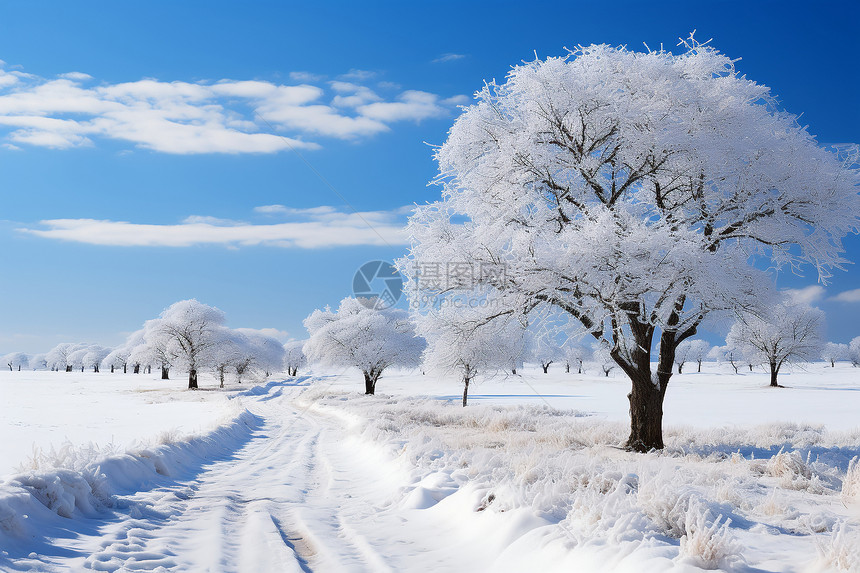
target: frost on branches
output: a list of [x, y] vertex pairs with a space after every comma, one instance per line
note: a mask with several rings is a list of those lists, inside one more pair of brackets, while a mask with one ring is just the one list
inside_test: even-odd
[[374, 394], [377, 382], [384, 370], [391, 366], [417, 366], [426, 341], [415, 336], [414, 328], [406, 312], [395, 308], [373, 308], [377, 306], [367, 300], [348, 297], [341, 301], [339, 308], [334, 312], [329, 309], [315, 311], [305, 319], [304, 324], [310, 335], [302, 350], [309, 361], [325, 366], [344, 368], [355, 367], [361, 370], [365, 377], [365, 394]]
[[[413, 297], [462, 295], [471, 289], [489, 293], [498, 311], [490, 320], [534, 311], [544, 304], [567, 313], [591, 336], [606, 343], [612, 358], [631, 380], [630, 404], [631, 430], [626, 446], [639, 452], [662, 447], [662, 406], [678, 344], [694, 335], [704, 320], [714, 313], [754, 307], [771, 287], [768, 275], [749, 262], [766, 260], [768, 266], [812, 264], [823, 281], [843, 263], [841, 237], [857, 230], [860, 207], [856, 162], [820, 148], [793, 115], [776, 110], [768, 89], [738, 74], [731, 59], [691, 38], [680, 56], [663, 51], [640, 53], [601, 44], [580, 48], [566, 56], [515, 66], [504, 83], [486, 85], [452, 126], [447, 140], [436, 152], [443, 200], [418, 208], [409, 223], [414, 245], [401, 267], [408, 276]], [[477, 273], [471, 285], [422, 286], [417, 269], [425, 262], [463, 262], [473, 266], [505, 265], [505, 281]], [[656, 370], [651, 367], [652, 350], [657, 356]]]

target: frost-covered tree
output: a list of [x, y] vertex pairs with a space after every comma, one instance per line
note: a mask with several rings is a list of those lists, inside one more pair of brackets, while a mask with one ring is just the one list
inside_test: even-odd
[[682, 373], [684, 364], [688, 359], [689, 354], [691, 349], [689, 342], [689, 340], [685, 340], [677, 346], [675, 354], [675, 365], [677, 366], [677, 370], [678, 374]]
[[226, 375], [230, 369], [236, 369], [239, 382], [241, 383], [241, 378], [253, 360], [253, 355], [249, 349], [250, 345], [248, 339], [244, 334], [224, 328], [221, 332], [216, 333], [214, 337], [220, 342], [211, 349], [209, 363], [219, 381], [219, 387], [224, 388]]
[[171, 363], [188, 372], [189, 389], [198, 389], [198, 372], [211, 364], [214, 350], [222, 341], [225, 314], [220, 310], [191, 299], [177, 302], [164, 310], [144, 337], [155, 348], [164, 348], [165, 356], [170, 358]]
[[60, 343], [50, 350], [46, 355], [46, 361], [49, 369], [58, 371], [62, 370], [67, 372], [71, 371], [73, 367], [73, 363], [70, 359], [71, 355], [81, 349], [82, 345], [73, 343]]
[[822, 349], [821, 358], [831, 364], [831, 367], [835, 367], [835, 362], [849, 358], [849, 346], [846, 344], [827, 342]]
[[[284, 346], [275, 338], [259, 330], [244, 328], [240, 328], [233, 331], [244, 336], [244, 343], [241, 347], [243, 351], [242, 357], [246, 365], [245, 370], [252, 366], [267, 377], [274, 372], [282, 371], [285, 355]], [[241, 383], [241, 374], [237, 370], [237, 377]]]
[[504, 369], [510, 364], [511, 357], [522, 351], [523, 325], [514, 319], [490, 322], [486, 320], [487, 312], [486, 308], [454, 305], [430, 309], [414, 317], [418, 332], [427, 339], [427, 347], [424, 353], [424, 364], [429, 370], [445, 374], [454, 373], [461, 377], [464, 387], [462, 405], [467, 406], [470, 385], [477, 375]]
[[11, 371], [16, 370], [20, 371], [23, 368], [27, 368], [30, 364], [30, 357], [26, 353], [20, 352], [14, 352], [4, 356], [2, 359], [2, 363], [7, 365]]
[[29, 367], [33, 370], [47, 370], [48, 368], [46, 354], [42, 353], [33, 355], [30, 359]]
[[678, 367], [678, 374], [682, 373], [682, 369], [684, 361], [693, 361], [697, 363], [697, 371], [701, 373], [701, 365], [711, 349], [710, 344], [703, 340], [699, 339], [689, 339], [679, 344], [676, 354], [675, 362]]
[[[586, 333], [607, 344], [612, 358], [631, 380], [629, 449], [640, 451], [663, 448], [662, 408], [678, 344], [696, 334], [703, 321], [713, 314], [754, 307], [773, 283], [762, 267], [811, 263], [822, 279], [843, 262], [841, 237], [858, 229], [860, 174], [852, 161], [822, 149], [793, 115], [779, 111], [767, 88], [739, 74], [730, 58], [690, 38], [678, 56], [664, 51], [637, 52], [600, 44], [579, 48], [564, 57], [539, 60], [514, 67], [503, 84], [488, 83], [451, 127], [446, 142], [435, 151], [443, 200], [417, 209], [408, 226], [414, 244], [401, 266], [416, 297], [461, 295], [486, 288], [499, 311], [487, 320], [536, 311], [546, 304], [569, 315]], [[450, 261], [473, 269], [469, 280], [438, 285], [420, 279], [423, 262]], [[656, 370], [651, 363], [652, 350], [657, 356]]]
[[302, 350], [310, 362], [331, 367], [355, 367], [362, 371], [365, 381], [365, 394], [374, 394], [377, 382], [385, 370], [391, 366], [417, 366], [426, 343], [423, 339], [418, 338], [406, 312], [395, 308], [379, 308], [370, 300], [347, 297], [341, 301], [337, 311], [326, 310], [316, 310], [304, 320], [304, 324], [310, 335]]
[[770, 387], [780, 387], [777, 380], [780, 369], [786, 363], [811, 360], [818, 357], [821, 351], [821, 338], [824, 322], [824, 313], [819, 309], [802, 304], [794, 303], [787, 300], [773, 306], [765, 312], [758, 314], [745, 313], [740, 315], [727, 336], [726, 341], [730, 347], [740, 350], [751, 362], [765, 364], [770, 368]]
[[302, 340], [300, 341], [292, 341], [284, 344], [284, 366], [289, 376], [297, 376], [298, 370], [306, 365], [307, 359], [302, 349], [306, 341]]
[[100, 372], [99, 367], [104, 359], [110, 354], [111, 349], [98, 345], [91, 345], [86, 350], [81, 359], [82, 361], [82, 365], [86, 368], [92, 368], [94, 372]]
[[607, 378], [611, 372], [617, 366], [612, 354], [610, 347], [604, 342], [594, 342], [592, 345], [591, 359], [605, 375]]
[[562, 359], [563, 354], [562, 347], [564, 335], [555, 323], [550, 319], [548, 320], [543, 320], [537, 325], [532, 325], [526, 335], [528, 343], [526, 351], [528, 358], [541, 366], [544, 374], [547, 374], [550, 366], [554, 363]]
[[722, 346], [714, 346], [708, 353], [708, 357], [714, 360], [718, 363], [728, 362], [733, 367], [735, 374], [738, 374], [739, 367], [738, 366], [738, 356], [735, 350], [726, 345]]
[[582, 341], [573, 338], [569, 338], [565, 342], [562, 348], [566, 363], [566, 372], [569, 373], [572, 367], [576, 367], [578, 375], [584, 372], [583, 366], [585, 362], [591, 358], [591, 353], [589, 349], [582, 345]]
[[854, 367], [860, 366], [860, 335], [851, 340], [848, 345], [849, 349], [848, 355], [849, 359]]
[[126, 345], [122, 345], [111, 350], [111, 352], [106, 355], [102, 362], [102, 366], [106, 368], [110, 368], [110, 372], [114, 373], [116, 369], [122, 368], [123, 373], [127, 373], [128, 360], [131, 350]]

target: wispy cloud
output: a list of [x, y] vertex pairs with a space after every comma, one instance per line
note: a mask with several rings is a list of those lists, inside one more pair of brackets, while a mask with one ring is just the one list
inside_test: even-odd
[[860, 303], [860, 289], [854, 289], [852, 290], [844, 291], [830, 298], [829, 300], [840, 302], [851, 303]]
[[196, 83], [150, 79], [112, 84], [100, 83], [83, 72], [70, 72], [51, 80], [0, 67], [0, 138], [5, 134], [4, 145], [45, 147], [60, 149], [95, 145], [101, 138], [124, 141], [145, 149], [175, 154], [224, 153], [272, 153], [289, 148], [314, 149], [321, 145], [313, 138], [322, 137], [352, 140], [391, 130], [390, 124], [400, 121], [417, 121], [450, 113], [456, 104], [453, 99], [426, 92], [406, 90], [385, 99], [362, 83], [374, 77], [376, 73], [353, 69], [336, 81], [324, 82], [322, 77], [306, 72], [295, 72], [289, 75], [298, 85], [285, 85], [256, 80], [224, 80]]
[[256, 208], [257, 213], [285, 215], [291, 220], [286, 222], [259, 224], [201, 216], [192, 216], [177, 224], [152, 224], [90, 219], [55, 219], [41, 221], [36, 228], [18, 228], [20, 232], [44, 238], [96, 245], [123, 247], [188, 247], [198, 245], [221, 245], [229, 247], [250, 246], [265, 246], [310, 249], [350, 246], [377, 246], [406, 244], [406, 237], [404, 228], [406, 208], [389, 211], [374, 211], [351, 213], [327, 206], [304, 209], [295, 209], [280, 205], [270, 205]]
[[452, 53], [446, 53], [441, 55], [432, 61], [432, 63], [445, 63], [454, 61], [462, 59], [466, 57], [464, 54]]
[[825, 289], [819, 285], [812, 285], [798, 289], [786, 289], [782, 291], [794, 302], [801, 304], [813, 304], [823, 299], [825, 294]]

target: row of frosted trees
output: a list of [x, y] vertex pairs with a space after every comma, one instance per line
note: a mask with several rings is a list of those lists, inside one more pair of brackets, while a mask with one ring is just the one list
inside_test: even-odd
[[272, 373], [285, 371], [294, 376], [304, 364], [301, 342], [285, 344], [259, 330], [227, 328], [223, 311], [194, 300], [184, 300], [171, 305], [156, 318], [145, 322], [141, 329], [131, 334], [123, 344], [115, 348], [89, 344], [61, 343], [46, 353], [33, 356], [18, 352], [6, 355], [2, 361], [11, 370], [31, 369], [38, 370], [66, 371], [92, 369], [95, 373], [104, 370], [139, 373], [160, 369], [161, 379], [168, 379], [172, 369], [188, 373], [189, 388], [197, 388], [199, 374], [205, 371], [212, 372], [223, 387], [227, 376], [233, 376], [240, 383], [244, 377], [257, 373], [267, 376]]
[[[336, 311], [329, 309], [315, 311], [304, 321], [310, 336], [303, 349], [311, 363], [330, 368], [356, 367], [363, 372], [366, 394], [374, 394], [377, 382], [389, 366], [416, 367], [445, 374], [456, 373], [464, 383], [463, 406], [467, 403], [470, 382], [479, 374], [506, 372], [514, 373], [526, 362], [538, 364], [546, 374], [553, 364], [563, 365], [566, 371], [582, 374], [586, 363], [607, 375], [617, 366], [608, 347], [596, 342], [589, 345], [583, 340], [583, 334], [558, 314], [545, 315], [532, 323], [511, 320], [488, 325], [477, 318], [484, 311], [475, 311], [467, 304], [428, 309], [411, 315], [402, 310], [382, 307], [377, 299], [345, 298]], [[855, 366], [860, 365], [860, 336], [848, 344], [822, 343], [823, 312], [785, 297], [766, 312], [741, 313], [729, 332], [724, 346], [711, 347], [705, 340], [689, 339], [678, 345], [673, 362], [680, 374], [686, 362], [696, 363], [700, 372], [703, 360], [731, 364], [737, 374], [740, 366], [764, 366], [770, 372], [771, 386], [778, 387], [778, 373], [786, 363], [822, 359], [833, 365], [839, 360], [850, 359]]]

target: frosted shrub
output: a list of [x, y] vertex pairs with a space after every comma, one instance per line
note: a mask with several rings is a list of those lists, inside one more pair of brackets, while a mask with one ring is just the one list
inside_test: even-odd
[[843, 501], [847, 504], [856, 503], [860, 503], [860, 458], [856, 457], [849, 462], [845, 477], [842, 482], [841, 495]]
[[638, 502], [643, 511], [664, 534], [674, 538], [680, 538], [685, 532], [684, 524], [693, 493], [691, 489], [684, 487], [679, 483], [673, 483], [672, 475], [662, 471], [649, 480], [643, 482], [638, 491]]
[[734, 538], [729, 529], [730, 519], [723, 520], [722, 514], [711, 522], [711, 513], [702, 503], [696, 500], [691, 500], [685, 514], [683, 523], [684, 533], [680, 540], [680, 546], [679, 559], [704, 569], [730, 568], [734, 563], [740, 560], [741, 548]]
[[850, 527], [843, 521], [833, 527], [832, 533], [828, 541], [824, 542], [816, 540], [816, 546], [819, 556], [819, 565], [825, 569], [839, 571], [856, 572], [860, 563], [860, 529]]

